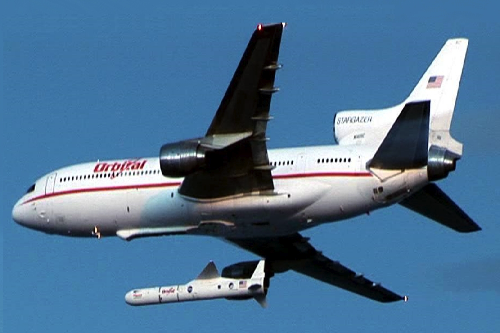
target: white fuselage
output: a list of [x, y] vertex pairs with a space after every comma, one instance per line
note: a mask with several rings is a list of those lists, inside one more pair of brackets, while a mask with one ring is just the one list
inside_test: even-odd
[[177, 192], [183, 178], [166, 178], [160, 172], [159, 158], [145, 158], [88, 163], [63, 168], [43, 176], [16, 204], [13, 211], [14, 219], [22, 225], [49, 233], [71, 236], [110, 236], [117, 235], [125, 239], [150, 236], [182, 234], [197, 234], [236, 238], [276, 236], [289, 234], [327, 222], [334, 222], [369, 212], [401, 200], [427, 183], [426, 169], [393, 172], [383, 177], [367, 170], [366, 165], [373, 155], [374, 149], [363, 145], [343, 146], [327, 146], [278, 149], [269, 151], [269, 160], [274, 168], [272, 172], [275, 190], [268, 193], [256, 193], [214, 200], [204, 201], [184, 197]]

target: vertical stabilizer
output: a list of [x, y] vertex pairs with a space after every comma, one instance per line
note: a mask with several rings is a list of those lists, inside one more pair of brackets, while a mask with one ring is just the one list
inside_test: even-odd
[[418, 83], [405, 102], [430, 101], [430, 117], [429, 146], [434, 145], [445, 148], [454, 153], [460, 156], [462, 155], [462, 144], [454, 140], [449, 133], [457, 96], [469, 40], [462, 38], [448, 40]]

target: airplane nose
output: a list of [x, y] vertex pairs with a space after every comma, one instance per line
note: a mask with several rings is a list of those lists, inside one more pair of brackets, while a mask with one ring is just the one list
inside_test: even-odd
[[16, 203], [13, 208], [12, 213], [12, 217], [15, 222], [19, 224], [22, 224], [22, 210], [20, 207], [19, 203]]
[[19, 224], [24, 226], [28, 226], [29, 224], [29, 211], [28, 207], [25, 206], [27, 205], [22, 205], [21, 200], [14, 205], [12, 212], [12, 217], [15, 222]]

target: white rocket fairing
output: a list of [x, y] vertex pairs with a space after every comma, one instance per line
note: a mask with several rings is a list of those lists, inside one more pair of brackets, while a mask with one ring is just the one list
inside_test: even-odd
[[126, 303], [136, 306], [169, 303], [203, 300], [222, 298], [233, 300], [241, 300], [253, 298], [263, 307], [267, 306], [266, 296], [267, 290], [265, 275], [265, 261], [261, 260], [250, 278], [245, 279], [221, 277], [214, 263], [210, 261], [197, 278], [184, 285], [177, 285], [130, 290], [125, 296]]

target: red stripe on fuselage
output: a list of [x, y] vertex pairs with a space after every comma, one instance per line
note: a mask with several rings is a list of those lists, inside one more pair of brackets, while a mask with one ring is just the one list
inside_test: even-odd
[[[112, 186], [105, 187], [85, 188], [75, 189], [45, 194], [31, 198], [22, 203], [22, 205], [35, 201], [58, 196], [73, 194], [83, 193], [112, 191], [134, 189], [141, 189], [165, 187], [181, 186], [181, 182], [171, 182], [167, 183], [162, 183], [142, 184], [134, 185]], [[338, 172], [336, 173], [320, 173], [298, 174], [291, 174], [277, 175], [273, 176], [273, 179], [286, 179], [301, 178], [324, 177], [370, 177], [371, 173], [361, 173]]]
[[166, 187], [179, 186], [182, 182], [173, 182], [171, 183], [160, 183], [146, 184], [132, 185], [114, 186], [106, 187], [86, 188], [76, 189], [45, 194], [40, 196], [34, 197], [22, 203], [24, 204], [38, 200], [44, 199], [52, 197], [66, 195], [70, 194], [83, 193], [106, 191], [111, 191], [133, 189], [140, 189], [149, 188]]
[[366, 172], [356, 172], [358, 173], [342, 172], [331, 173], [325, 172], [327, 173], [321, 173], [299, 174], [291, 174], [277, 175], [273, 176], [273, 179], [280, 179], [299, 178], [320, 177], [367, 177], [371, 176], [371, 174]]

